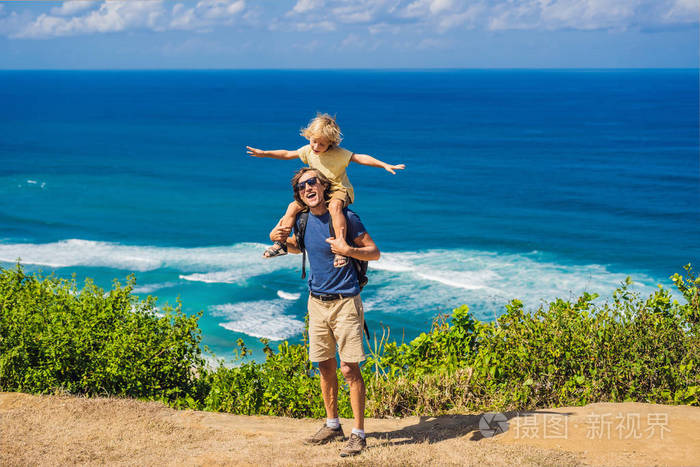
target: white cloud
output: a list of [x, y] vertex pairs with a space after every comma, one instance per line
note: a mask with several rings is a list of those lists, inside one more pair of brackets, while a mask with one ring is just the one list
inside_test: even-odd
[[220, 19], [227, 19], [242, 11], [245, 6], [244, 0], [239, 0], [231, 2], [230, 0], [202, 0], [197, 4], [196, 9], [202, 18], [213, 20]]
[[42, 14], [34, 21], [16, 35], [16, 37], [27, 38], [43, 38], [57, 36], [112, 32], [143, 28], [159, 30], [163, 29], [162, 22], [165, 13], [162, 0], [117, 2], [112, 1], [102, 3], [99, 8], [84, 15], [67, 18]]
[[294, 30], [305, 32], [306, 31], [325, 32], [333, 31], [337, 28], [334, 23], [329, 21], [320, 21], [313, 23], [302, 22], [295, 24]]
[[696, 0], [676, 0], [668, 10], [664, 12], [661, 19], [666, 23], [689, 23], [698, 22], [698, 17], [700, 14], [700, 3]]
[[70, 15], [92, 8], [98, 5], [98, 2], [90, 0], [70, 0], [62, 3], [61, 6], [52, 8], [50, 12], [53, 15], [63, 16]]
[[332, 10], [333, 16], [337, 17], [340, 22], [347, 23], [366, 23], [371, 22], [374, 18], [374, 11], [365, 7], [365, 5], [359, 3], [356, 5], [352, 5], [337, 7]]
[[455, 2], [452, 0], [415, 0], [407, 5], [400, 11], [400, 15], [409, 18], [416, 18], [425, 17], [431, 15], [436, 15], [450, 10], [455, 7]]
[[367, 26], [369, 30], [370, 34], [374, 35], [387, 33], [395, 35], [401, 33], [401, 27], [398, 25], [394, 25], [383, 22], [375, 24]]
[[279, 31], [330, 32], [344, 28], [345, 37], [350, 33], [380, 35], [412, 31], [417, 35], [428, 38], [456, 29], [491, 30], [614, 30], [666, 28], [698, 23], [698, 0], [548, 0], [287, 0], [275, 10], [270, 6], [253, 5], [250, 9], [244, 0], [181, 0], [174, 4], [166, 0], [97, 1], [72, 0], [37, 15], [37, 10], [13, 5], [11, 13], [3, 15], [10, 7], [0, 11], [0, 34], [18, 38], [46, 38], [60, 36], [116, 32], [141, 29], [157, 31], [174, 30], [210, 31], [216, 27], [237, 23]]
[[201, 30], [205, 30], [217, 24], [231, 24], [235, 17], [245, 9], [245, 3], [243, 0], [201, 0], [193, 8], [186, 8], [183, 3], [176, 4], [172, 9], [172, 13], [169, 25], [169, 29]]
[[303, 13], [309, 11], [315, 10], [319, 10], [323, 5], [323, 0], [298, 0], [292, 10], [293, 13]]
[[476, 29], [484, 26], [482, 23], [486, 14], [485, 7], [481, 4], [476, 4], [470, 6], [464, 11], [458, 13], [440, 16], [437, 20], [437, 30], [440, 32], [444, 32], [451, 29], [459, 27], [464, 27], [468, 29]]
[[432, 0], [430, 4], [430, 9], [431, 13], [436, 14], [441, 13], [439, 12], [447, 11], [453, 8], [454, 4], [453, 0]]
[[392, 15], [397, 6], [402, 0], [298, 0], [294, 6], [286, 15], [291, 16], [302, 14], [307, 15], [313, 15], [315, 20], [319, 20], [324, 19], [330, 21], [348, 24], [353, 24], [362, 23], [367, 24], [379, 22], [383, 16]]
[[566, 1], [560, 1], [555, 2], [538, 12], [537, 10], [526, 12], [533, 17], [539, 16], [543, 27], [549, 29], [580, 29], [584, 30], [601, 29], [625, 29], [634, 19], [637, 5], [635, 1], [619, 2], [610, 2], [606, 0]]
[[[230, 24], [237, 15], [245, 9], [245, 0], [201, 0], [193, 8], [186, 8], [185, 3], [177, 3], [172, 8], [163, 0], [146, 0], [144, 1], [105, 1], [99, 4], [99, 8], [80, 15], [70, 16], [67, 12], [78, 7], [71, 4], [91, 3], [81, 1], [69, 2], [60, 8], [66, 7], [66, 10], [52, 9], [50, 14], [43, 13], [14, 33], [12, 37], [37, 39], [61, 36], [116, 32], [138, 29], [161, 31], [173, 29], [202, 29], [220, 24]], [[85, 9], [73, 10], [78, 13]], [[53, 16], [59, 14], [69, 16]]]

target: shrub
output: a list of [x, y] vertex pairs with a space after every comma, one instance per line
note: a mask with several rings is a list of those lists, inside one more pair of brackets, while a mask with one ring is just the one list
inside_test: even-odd
[[[450, 316], [438, 316], [430, 330], [408, 343], [389, 342], [388, 329], [374, 344], [363, 370], [368, 395], [367, 416], [432, 415], [448, 412], [482, 410], [519, 410], [556, 405], [577, 405], [601, 401], [632, 401], [700, 405], [700, 309], [698, 301], [700, 282], [688, 264], [685, 277], [677, 274], [671, 278], [687, 303], [679, 304], [663, 287], [645, 299], [630, 291], [629, 279], [618, 288], [608, 302], [596, 304], [596, 296], [585, 293], [573, 302], [557, 299], [528, 314], [519, 300], [513, 300], [495, 322], [481, 322], [473, 318], [465, 305], [454, 310]], [[126, 396], [164, 400], [176, 406], [244, 414], [320, 417], [324, 415], [318, 372], [308, 360], [308, 346], [281, 343], [275, 352], [264, 339], [266, 360], [248, 361], [249, 351], [239, 339], [239, 366], [205, 369], [199, 348], [201, 337], [196, 316], [188, 317], [178, 308], [164, 307], [164, 316], [157, 315], [153, 298], [140, 301], [132, 295], [133, 276], [124, 288], [117, 282], [107, 295], [88, 280], [79, 292], [74, 281], [25, 274], [20, 266], [13, 270], [0, 270], [0, 389], [45, 393], [60, 389], [74, 394]], [[352, 416], [348, 392], [341, 382], [338, 400], [340, 416]]]
[[594, 305], [595, 296], [585, 293], [575, 301], [555, 300], [532, 313], [526, 313], [521, 302], [514, 300], [506, 306], [506, 311], [493, 323], [483, 323], [469, 318], [466, 306], [454, 310], [449, 323], [443, 318], [437, 320], [429, 334], [422, 334], [409, 344], [385, 343], [368, 362], [375, 370], [368, 383], [373, 413], [379, 415], [400, 415], [481, 409], [497, 410], [524, 409], [554, 405], [577, 405], [601, 401], [633, 401], [699, 405], [700, 385], [700, 327], [698, 321], [698, 288], [700, 282], [687, 265], [687, 279], [677, 275], [672, 278], [689, 303], [682, 305], [672, 300], [669, 292], [661, 288], [645, 300], [629, 291], [630, 279], [614, 292], [612, 301], [598, 306]]
[[[203, 406], [208, 410], [250, 415], [255, 414], [301, 417], [319, 417], [324, 414], [318, 375], [308, 358], [308, 349], [302, 345], [290, 345], [285, 341], [280, 344], [276, 353], [270, 349], [265, 340], [267, 359], [261, 363], [253, 361], [243, 363], [236, 367], [228, 368], [222, 365], [208, 375], [207, 385], [210, 389]], [[249, 352], [239, 338], [240, 355], [243, 359]]]
[[182, 313], [180, 304], [175, 308], [164, 306], [161, 317], [156, 311], [154, 298], [140, 301], [132, 294], [135, 279], [131, 276], [124, 287], [115, 281], [113, 289], [107, 294], [87, 279], [81, 291], [77, 289], [75, 280], [68, 281], [51, 276], [29, 275], [19, 265], [14, 269], [0, 269], [0, 390], [45, 393], [61, 390], [72, 394], [124, 396], [175, 401], [197, 400], [204, 389], [196, 376], [204, 370], [199, 344], [201, 339], [197, 316], [189, 317]]

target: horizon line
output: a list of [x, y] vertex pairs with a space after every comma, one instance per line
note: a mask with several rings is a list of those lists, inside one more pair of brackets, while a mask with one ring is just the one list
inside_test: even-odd
[[608, 67], [602, 66], [600, 67], [345, 67], [323, 68], [310, 68], [294, 67], [286, 68], [264, 67], [219, 67], [175, 68], [140, 68], [136, 67], [112, 68], [0, 68], [0, 72], [7, 71], [487, 71], [491, 70], [506, 71], [510, 70], [533, 71], [587, 71], [662, 70], [689, 70], [700, 71], [700, 66], [680, 67]]

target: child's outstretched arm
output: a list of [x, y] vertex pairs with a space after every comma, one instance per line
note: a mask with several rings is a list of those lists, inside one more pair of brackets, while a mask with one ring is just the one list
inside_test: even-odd
[[401, 170], [405, 169], [405, 164], [391, 165], [377, 159], [371, 156], [364, 154], [353, 154], [350, 161], [363, 165], [375, 167], [382, 168], [395, 175], [395, 170]]
[[253, 157], [257, 157], [264, 158], [264, 157], [277, 159], [284, 160], [289, 160], [300, 157], [299, 156], [298, 150], [294, 150], [290, 151], [286, 150], [277, 150], [267, 151], [247, 146], [246, 145], [248, 155]]

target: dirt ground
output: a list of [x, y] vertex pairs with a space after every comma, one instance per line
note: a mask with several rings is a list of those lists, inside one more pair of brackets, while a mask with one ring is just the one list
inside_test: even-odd
[[[14, 393], [0, 393], [0, 466], [69, 464], [118, 465], [323, 465], [349, 464], [378, 465], [602, 465], [607, 466], [670, 465], [677, 466], [700, 465], [700, 408], [632, 403], [616, 404], [594, 404], [582, 407], [564, 407], [527, 413], [481, 414], [366, 420], [368, 450], [359, 456], [349, 460], [338, 457], [342, 443], [308, 447], [299, 441], [314, 433], [322, 423], [317, 420], [235, 415], [170, 409], [162, 404], [123, 399], [38, 396]], [[343, 420], [347, 435], [352, 425], [350, 420]]]

